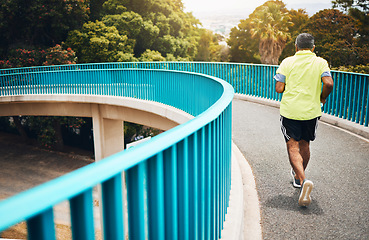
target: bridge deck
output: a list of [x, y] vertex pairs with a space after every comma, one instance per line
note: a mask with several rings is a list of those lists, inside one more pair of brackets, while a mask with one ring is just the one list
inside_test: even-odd
[[[289, 166], [285, 144], [279, 128], [279, 109], [239, 100], [233, 100], [233, 139], [252, 167], [255, 178], [261, 206], [263, 239], [369, 239], [369, 212], [368, 208], [369, 196], [369, 177], [368, 173], [369, 161], [369, 141], [353, 135], [321, 122], [318, 128], [317, 139], [311, 145], [312, 155], [306, 176], [314, 182], [315, 188], [312, 193], [313, 203], [306, 209], [298, 207], [297, 200], [299, 191], [291, 186], [290, 179]], [[7, 195], [12, 195], [16, 192], [22, 190], [13, 185], [13, 193], [7, 191]], [[75, 159], [71, 159], [70, 163], [73, 162], [80, 167], [80, 162]], [[0, 184], [1, 189], [6, 192], [5, 185]], [[16, 151], [12, 151], [13, 157], [16, 157]], [[33, 156], [38, 153], [34, 151]]]
[[311, 143], [311, 157], [306, 176], [314, 182], [315, 188], [312, 193], [312, 204], [307, 208], [300, 208], [297, 203], [299, 191], [291, 186], [290, 167], [283, 137], [280, 131], [279, 120], [279, 109], [239, 100], [233, 100], [233, 139], [251, 166], [256, 180], [256, 185], [260, 201], [263, 237], [265, 239], [369, 239], [369, 212], [368, 208], [369, 196], [369, 177], [368, 173], [369, 161], [369, 141], [323, 123], [319, 124], [316, 140]]

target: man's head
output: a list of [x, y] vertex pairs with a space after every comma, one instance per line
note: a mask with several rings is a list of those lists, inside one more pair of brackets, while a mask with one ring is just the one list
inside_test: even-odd
[[300, 50], [312, 50], [312, 52], [315, 46], [314, 43], [314, 37], [310, 34], [306, 33], [302, 33], [298, 35], [296, 39], [295, 44], [297, 51]]

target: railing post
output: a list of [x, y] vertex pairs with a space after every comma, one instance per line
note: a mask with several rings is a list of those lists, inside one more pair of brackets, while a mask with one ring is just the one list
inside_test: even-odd
[[114, 176], [110, 179], [102, 183], [102, 197], [103, 219], [103, 232], [105, 240], [120, 240], [125, 239], [124, 232], [123, 209], [122, 186], [122, 178], [121, 173]]
[[189, 231], [189, 235], [190, 239], [197, 239], [199, 232], [199, 203], [198, 199], [199, 191], [199, 179], [198, 156], [198, 132], [195, 132], [193, 135], [189, 136], [189, 169], [192, 169], [189, 173], [189, 206], [190, 210], [189, 215], [190, 222]]
[[94, 237], [93, 204], [92, 189], [88, 189], [88, 190], [74, 197], [70, 201], [71, 217], [72, 229], [72, 233], [73, 239], [90, 240], [96, 238]]
[[163, 152], [156, 154], [156, 156], [151, 158], [148, 162], [148, 222], [150, 223], [148, 227], [149, 235], [149, 239], [165, 239], [165, 223], [164, 186], [164, 175]]
[[189, 190], [190, 192], [189, 185], [189, 153], [188, 138], [186, 138], [178, 144], [178, 155], [177, 159], [178, 163], [178, 218], [179, 233], [178, 231], [179, 239], [184, 240], [190, 240], [189, 233], [189, 227], [190, 223], [189, 216]]
[[165, 211], [166, 239], [174, 240], [178, 239], [178, 200], [177, 181], [178, 183], [177, 174], [177, 146], [173, 145], [172, 147], [164, 151], [164, 183], [165, 189], [164, 193], [165, 199], [165, 207], [166, 205]]
[[144, 240], [147, 235], [147, 231], [145, 219], [145, 213], [147, 197], [147, 191], [146, 193], [147, 185], [146, 168], [146, 164], [143, 162], [131, 168], [126, 171], [127, 195], [128, 214], [129, 228], [129, 233], [130, 239]]
[[31, 240], [51, 240], [55, 239], [55, 232], [54, 219], [53, 210], [54, 209], [50, 208], [43, 212], [27, 220], [28, 235], [28, 239]]

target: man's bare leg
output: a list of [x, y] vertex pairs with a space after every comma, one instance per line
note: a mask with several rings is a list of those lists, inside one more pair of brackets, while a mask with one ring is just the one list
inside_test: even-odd
[[[289, 160], [291, 165], [296, 174], [296, 179], [299, 179], [301, 184], [305, 180], [304, 161], [304, 160], [300, 152], [300, 146], [299, 142], [291, 138], [287, 143], [287, 152], [288, 150]], [[306, 154], [306, 152], [303, 153]]]
[[303, 159], [303, 165], [305, 171], [306, 169], [310, 159], [310, 153], [309, 142], [308, 142], [304, 140], [300, 140], [299, 143], [300, 154]]

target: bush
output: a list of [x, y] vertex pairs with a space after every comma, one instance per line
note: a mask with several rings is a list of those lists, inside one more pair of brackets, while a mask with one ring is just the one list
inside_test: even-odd
[[360, 73], [369, 74], [369, 64], [367, 64], [365, 65], [348, 66], [341, 66], [337, 68], [332, 68], [332, 70], [334, 70], [348, 72]]
[[12, 50], [10, 52], [7, 60], [0, 60], [0, 68], [11, 68], [26, 67], [46, 65], [76, 64], [76, 58], [75, 53], [71, 48], [63, 49], [61, 45], [57, 44], [56, 46], [49, 48], [45, 50], [43, 49], [24, 49], [20, 48]]
[[55, 47], [52, 47], [46, 50], [45, 62], [43, 62], [43, 65], [54, 65], [71, 64], [75, 64], [77, 59], [75, 53], [71, 48], [67, 48], [65, 51], [58, 43]]

